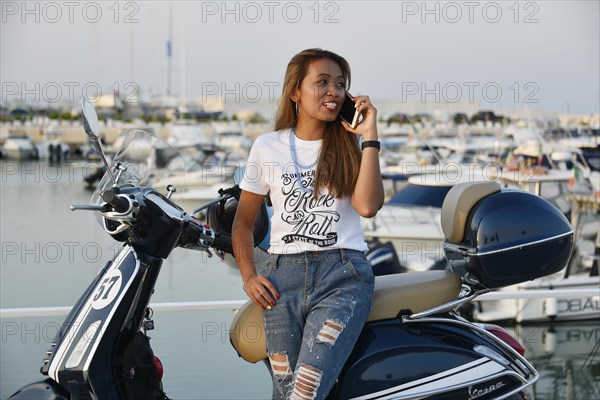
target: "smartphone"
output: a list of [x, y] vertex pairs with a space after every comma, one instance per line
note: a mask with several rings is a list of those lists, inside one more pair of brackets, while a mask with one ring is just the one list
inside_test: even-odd
[[362, 119], [362, 115], [359, 113], [355, 107], [355, 101], [349, 93], [346, 93], [345, 96], [344, 101], [341, 107], [339, 114], [340, 118], [348, 123], [353, 130], [356, 126], [360, 123]]

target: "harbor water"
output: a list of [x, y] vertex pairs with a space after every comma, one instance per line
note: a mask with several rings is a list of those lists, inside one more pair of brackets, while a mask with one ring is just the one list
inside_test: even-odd
[[[84, 187], [83, 177], [93, 165], [83, 160], [54, 165], [44, 161], [17, 162], [1, 160], [0, 207], [1, 232], [0, 308], [70, 306], [74, 303], [101, 267], [119, 250], [120, 244], [112, 240], [102, 229], [91, 212], [69, 210], [69, 204], [87, 204], [92, 192]], [[164, 365], [163, 385], [168, 397], [175, 399], [270, 399], [271, 382], [264, 365], [247, 363], [239, 358], [229, 343], [228, 334], [233, 314], [232, 310], [214, 311], [156, 312], [153, 318], [157, 329], [149, 332], [153, 349]], [[528, 399], [552, 399], [587, 400], [600, 398], [600, 321], [512, 326], [508, 328], [526, 348], [526, 356], [540, 372], [541, 378], [528, 392]], [[215, 258], [209, 258], [205, 253], [176, 249], [171, 257], [165, 262], [152, 299], [152, 303], [246, 299], [238, 272]], [[45, 352], [61, 324], [65, 316], [2, 318], [0, 345], [0, 398], [6, 398], [24, 384], [43, 378], [39, 371]]]

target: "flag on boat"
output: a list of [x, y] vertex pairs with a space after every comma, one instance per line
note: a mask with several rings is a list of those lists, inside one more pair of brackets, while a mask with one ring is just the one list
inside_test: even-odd
[[575, 162], [572, 169], [573, 173], [570, 179], [569, 180], [569, 188], [573, 188], [574, 184], [579, 180], [580, 174], [579, 168], [577, 164]]

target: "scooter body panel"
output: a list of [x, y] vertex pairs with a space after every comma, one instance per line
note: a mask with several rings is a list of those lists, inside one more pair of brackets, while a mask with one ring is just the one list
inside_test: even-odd
[[51, 379], [48, 379], [30, 384], [24, 387], [12, 395], [9, 399], [14, 400], [69, 400], [70, 398], [69, 394], [61, 386]]
[[335, 398], [354, 399], [420, 399], [424, 398], [447, 399], [481, 399], [503, 398], [519, 391], [526, 385], [531, 371], [514, 360], [517, 355], [498, 343], [494, 338], [472, 329], [444, 321], [423, 323], [406, 323], [399, 319], [369, 323], [365, 326], [353, 351], [340, 375], [337, 386], [333, 391]]
[[[47, 370], [48, 376], [70, 392], [78, 390], [77, 396], [82, 399], [89, 398], [90, 373], [94, 373], [93, 385], [97, 388], [101, 388], [107, 393], [100, 398], [115, 398], [114, 372], [112, 366], [112, 351], [122, 330], [122, 325], [127, 322], [125, 316], [132, 307], [140, 285], [136, 283], [141, 280], [146, 271], [142, 266], [134, 249], [126, 244], [111, 264], [105, 267], [78, 303], [79, 307], [70, 314], [61, 331], [49, 359]], [[97, 354], [103, 354], [103, 368], [90, 368]]]

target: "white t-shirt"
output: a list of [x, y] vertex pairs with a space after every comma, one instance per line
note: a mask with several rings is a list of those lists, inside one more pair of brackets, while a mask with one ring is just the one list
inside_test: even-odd
[[[263, 195], [269, 193], [273, 206], [273, 213], [271, 217], [270, 254], [287, 254], [341, 248], [366, 251], [367, 247], [363, 234], [359, 215], [353, 208], [349, 197], [336, 199], [328, 193], [320, 193], [317, 199], [313, 199], [313, 185], [316, 167], [305, 169], [296, 166], [291, 155], [290, 146], [290, 129], [260, 135], [255, 141], [250, 152], [245, 174], [239, 187], [246, 191]], [[313, 164], [319, 156], [322, 140], [306, 141], [295, 137], [296, 156], [299, 164], [305, 167]]]

